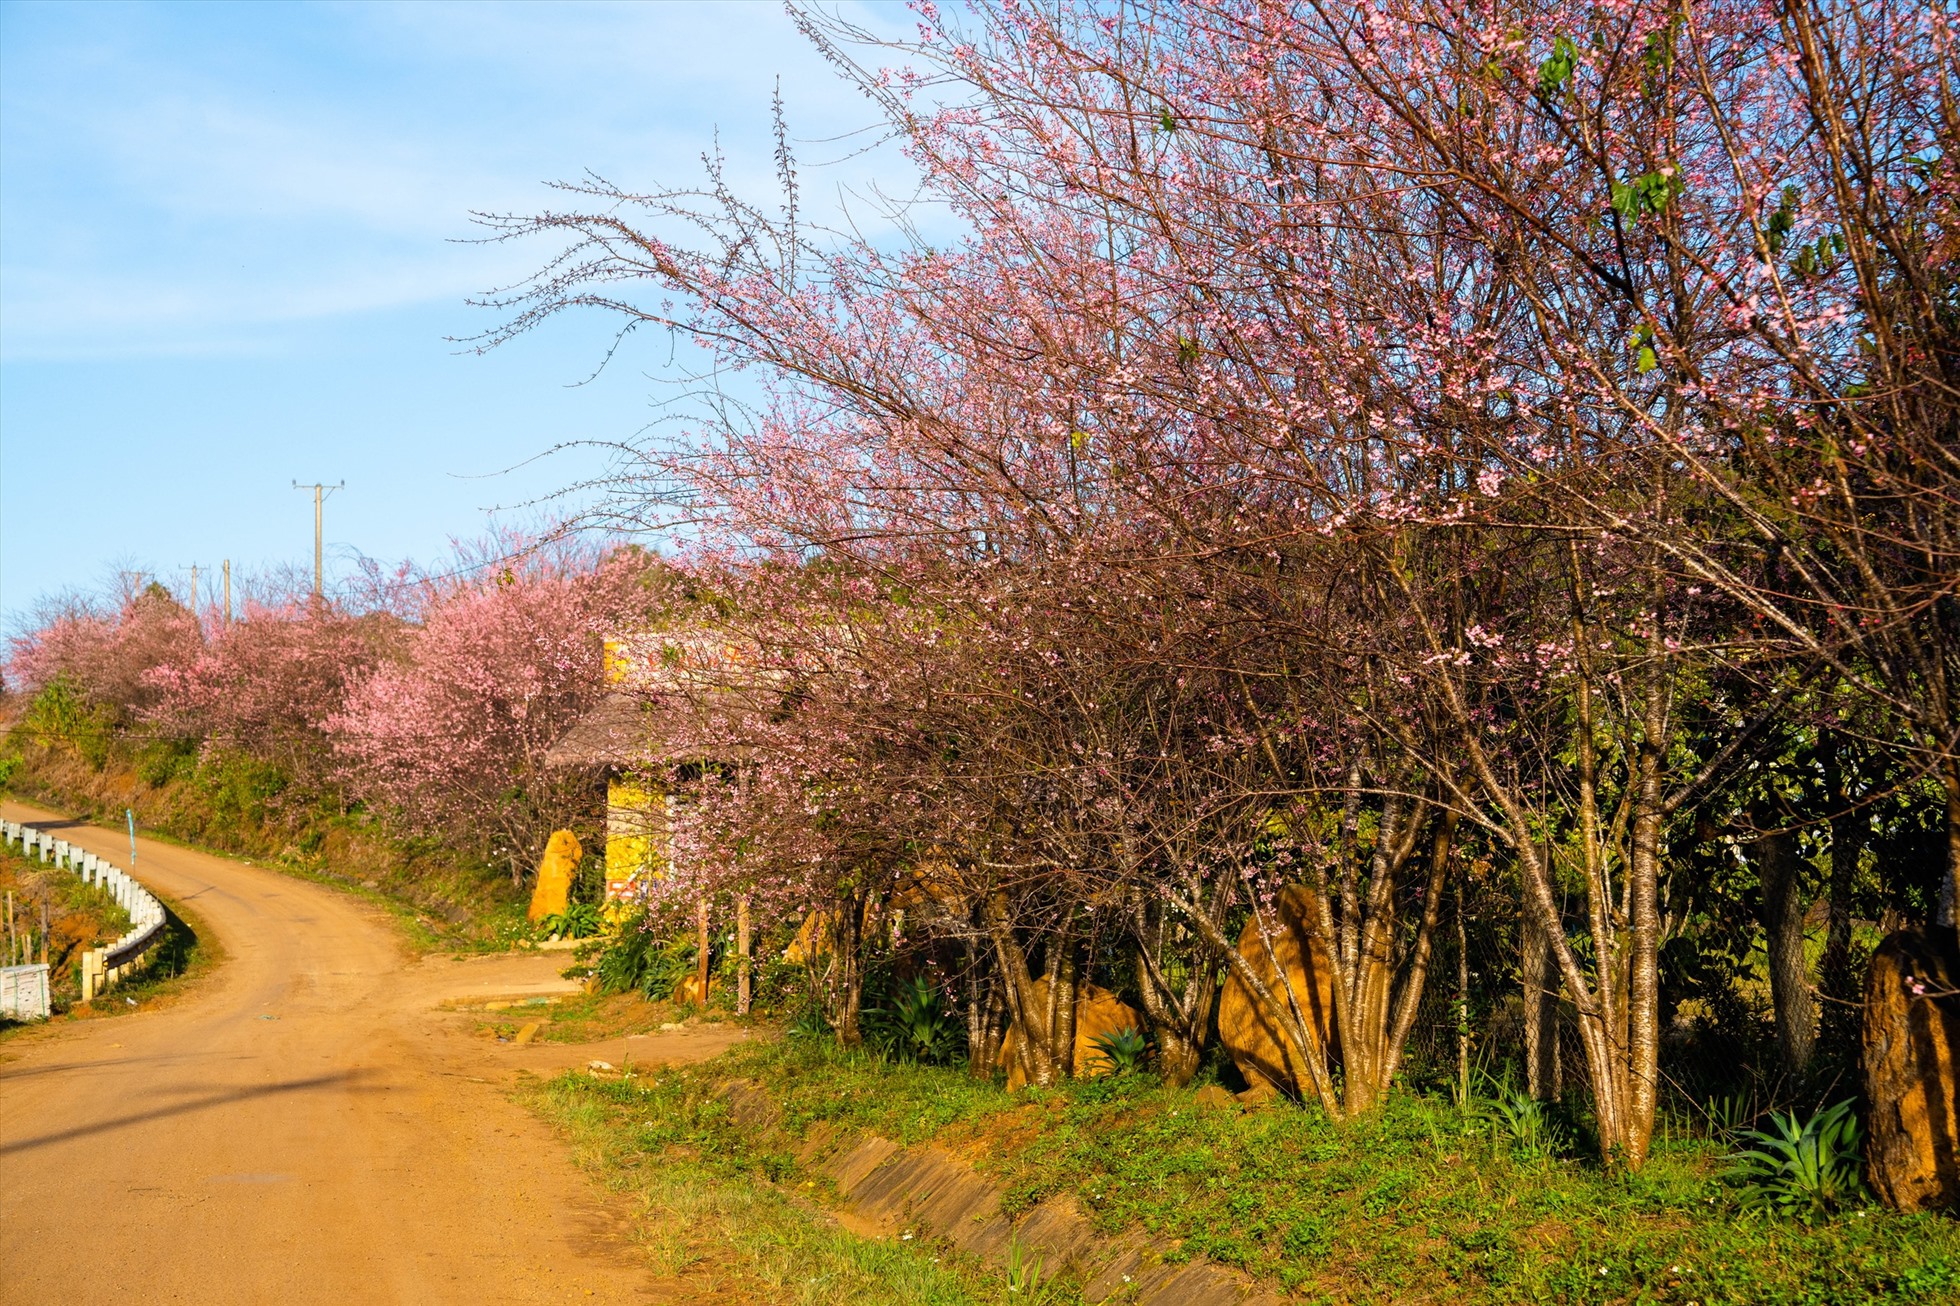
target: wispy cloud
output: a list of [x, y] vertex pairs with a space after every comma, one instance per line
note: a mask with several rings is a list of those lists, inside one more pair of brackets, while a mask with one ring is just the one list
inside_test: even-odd
[[[768, 100], [778, 74], [797, 134], [817, 139], [868, 123], [871, 109], [828, 71], [773, 5], [429, 5], [9, 7], [1, 65], [0, 354], [9, 360], [276, 350], [279, 327], [417, 303], [458, 302], [470, 292], [521, 276], [534, 252], [453, 243], [472, 234], [470, 210], [523, 210], [548, 202], [541, 183], [592, 168], [628, 185], [691, 178], [718, 127], [741, 185], [769, 186]], [[903, 166], [889, 156], [854, 162], [841, 181], [904, 186]], [[867, 9], [867, 22], [897, 25], [904, 14]]]

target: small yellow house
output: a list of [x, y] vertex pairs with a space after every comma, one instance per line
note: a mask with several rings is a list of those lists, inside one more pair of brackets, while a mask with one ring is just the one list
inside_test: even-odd
[[547, 755], [547, 766], [606, 771], [608, 785], [606, 821], [607, 901], [624, 896], [634, 884], [660, 875], [668, 864], [672, 791], [658, 777], [672, 777], [710, 761], [736, 761], [740, 749], [701, 726], [701, 693], [780, 684], [779, 677], [754, 672], [756, 659], [728, 640], [696, 632], [620, 635], [605, 642], [605, 664], [610, 693], [555, 742]]

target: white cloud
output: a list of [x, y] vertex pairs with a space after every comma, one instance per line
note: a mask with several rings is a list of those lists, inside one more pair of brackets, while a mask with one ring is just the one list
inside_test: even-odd
[[[418, 303], [453, 302], [533, 269], [539, 250], [453, 243], [472, 234], [471, 209], [528, 211], [551, 202], [540, 183], [593, 168], [626, 185], [692, 179], [719, 119], [736, 186], [756, 194], [772, 187], [767, 102], [779, 71], [796, 135], [815, 140], [871, 121], [872, 108], [830, 73], [774, 5], [405, 5], [258, 8], [248, 22], [214, 24], [214, 10], [142, 9], [111, 25], [90, 9], [39, 11], [33, 24], [10, 20], [4, 68], [4, 227], [0, 229], [0, 350], [11, 359], [276, 349], [262, 329]], [[824, 195], [838, 182], [905, 186], [903, 167], [889, 157], [858, 161], [820, 184]], [[890, 26], [887, 14], [865, 10], [865, 21]]]

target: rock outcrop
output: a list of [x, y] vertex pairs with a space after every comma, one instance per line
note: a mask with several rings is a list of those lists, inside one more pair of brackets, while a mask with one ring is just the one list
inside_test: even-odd
[[719, 977], [711, 977], [704, 993], [698, 972], [691, 971], [675, 983], [671, 996], [672, 1002], [678, 1006], [694, 1005], [705, 1007], [721, 987]]
[[[1108, 1073], [1111, 1068], [1094, 1040], [1127, 1029], [1143, 1030], [1144, 1024], [1140, 1014], [1107, 990], [1085, 983], [1078, 988], [1076, 1003], [1076, 1026], [1073, 1057], [1075, 1078], [1092, 1078]], [[1007, 1086], [1010, 1091], [1024, 1087], [1027, 1081], [1018, 1052], [1018, 1032], [1010, 1026], [1002, 1041], [998, 1063], [1007, 1073]], [[1048, 999], [1048, 982], [1045, 976], [1034, 981], [1035, 1000], [1044, 1010]]]
[[1867, 982], [1863, 1023], [1863, 1065], [1870, 1110], [1867, 1131], [1867, 1177], [1872, 1188], [1887, 1205], [1903, 1211], [1960, 1211], [1960, 1101], [1956, 1100], [1956, 1053], [1960, 1051], [1960, 955], [1952, 928], [1916, 926], [1888, 935], [1874, 955]]
[[807, 916], [797, 934], [783, 953], [783, 960], [790, 964], [805, 965], [830, 951], [830, 913], [826, 911], [812, 911]]
[[[1317, 914], [1316, 897], [1306, 886], [1290, 885], [1282, 891], [1268, 920], [1271, 931], [1270, 953], [1257, 919], [1247, 921], [1237, 948], [1264, 985], [1282, 1004], [1288, 1000], [1279, 974], [1283, 970], [1306, 1017], [1309, 1031], [1331, 1061], [1338, 1055], [1338, 1034], [1334, 1022], [1334, 967], [1328, 946], [1307, 927]], [[1311, 1082], [1306, 1069], [1273, 1015], [1255, 996], [1235, 971], [1229, 972], [1220, 996], [1219, 1037], [1253, 1091], [1274, 1090], [1300, 1097]]]

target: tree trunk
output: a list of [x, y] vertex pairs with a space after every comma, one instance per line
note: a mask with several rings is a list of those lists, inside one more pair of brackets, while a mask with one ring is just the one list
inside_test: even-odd
[[704, 895], [697, 903], [697, 1001], [704, 1010], [708, 1004], [708, 988], [710, 976], [710, 940], [709, 901]]
[[966, 944], [966, 983], [968, 1051], [968, 1071], [973, 1078], [984, 1080], [992, 1079], [1000, 1050], [1003, 999], [999, 977], [985, 970], [985, 953], [978, 939], [967, 939]]
[[[1217, 991], [1216, 967], [1208, 967], [1188, 980], [1186, 995], [1170, 994], [1160, 983], [1157, 971], [1140, 952], [1135, 967], [1140, 1000], [1156, 1046], [1156, 1069], [1165, 1082], [1176, 1087], [1188, 1084], [1197, 1072], [1204, 1046], [1202, 1030], [1195, 1032], [1189, 1016], [1191, 1009], [1202, 1009], [1208, 1023], [1210, 1004]], [[1191, 990], [1202, 990], [1202, 995]]]
[[1648, 1158], [1658, 1097], [1660, 1032], [1659, 1017], [1660, 998], [1658, 958], [1661, 927], [1659, 904], [1660, 856], [1666, 814], [1664, 806], [1665, 727], [1658, 658], [1648, 694], [1647, 713], [1638, 755], [1638, 780], [1626, 890], [1630, 928], [1625, 985], [1626, 1038], [1623, 1064], [1627, 1082], [1627, 1116], [1618, 1160], [1630, 1170], [1639, 1170]]
[[1055, 1017], [1051, 1034], [1052, 1057], [1064, 1077], [1075, 1074], [1074, 1053], [1076, 1038], [1078, 1003], [1078, 941], [1073, 933], [1059, 933], [1049, 946], [1060, 949], [1060, 962], [1055, 975]]
[[[1843, 1002], [1857, 1000], [1859, 984], [1851, 963], [1852, 916], [1850, 902], [1863, 843], [1858, 816], [1852, 809], [1853, 800], [1836, 734], [1826, 732], [1823, 754], [1827, 800], [1830, 806], [1831, 864], [1828, 887], [1828, 919], [1826, 940], [1819, 968], [1820, 988], [1825, 997]], [[1846, 1010], [1833, 1004], [1826, 1007], [1826, 1023], [1838, 1027], [1837, 1013]]]
[[831, 945], [835, 964], [830, 998], [832, 1006], [832, 1024], [839, 1046], [856, 1049], [863, 1044], [860, 1020], [863, 978], [861, 902], [855, 895], [839, 897], [835, 905]]
[[751, 968], [752, 946], [751, 933], [750, 896], [744, 893], [737, 900], [737, 1000], [736, 1011], [738, 1015], [747, 1015], [750, 1009], [752, 994]]
[[[1440, 813], [1432, 832], [1429, 876], [1424, 887], [1423, 914], [1399, 995], [1395, 996], [1394, 1023], [1386, 1028], [1385, 1043], [1379, 1062], [1381, 1069], [1376, 1101], [1385, 1097], [1397, 1072], [1425, 991], [1450, 858], [1454, 847], [1454, 837], [1459, 818], [1454, 812]], [[1383, 1015], [1388, 1016], [1387, 1001], [1392, 991], [1393, 971], [1384, 976]]]
[[1563, 1089], [1557, 1028], [1559, 980], [1554, 964], [1549, 937], [1536, 912], [1527, 904], [1521, 923], [1521, 970], [1523, 978], [1524, 1028], [1527, 1091], [1537, 1101], [1553, 1101], [1560, 1097]]
[[[1801, 1074], [1810, 1061], [1814, 1040], [1816, 1015], [1804, 953], [1804, 919], [1809, 905], [1802, 893], [1801, 868], [1797, 836], [1791, 831], [1768, 836], [1751, 844], [1751, 859], [1758, 869], [1761, 891], [1761, 911], [1779, 1056], [1786, 1073]], [[1780, 813], [1762, 813], [1764, 823], [1778, 821]]]
[[[1135, 972], [1140, 1002], [1156, 1045], [1156, 1069], [1167, 1084], [1185, 1086], [1196, 1076], [1219, 987], [1219, 970], [1211, 948], [1202, 938], [1194, 939], [1188, 962], [1190, 970], [1181, 993], [1172, 988], [1160, 965], [1172, 927], [1169, 913], [1160, 902], [1145, 901], [1139, 893], [1131, 901], [1131, 927], [1136, 939]], [[1215, 894], [1211, 907], [1214, 919], [1222, 920], [1230, 902], [1229, 882]]]
[[1470, 1092], [1470, 1072], [1469, 973], [1467, 953], [1466, 898], [1468, 870], [1458, 882], [1455, 918], [1457, 992], [1455, 1006], [1458, 1081], [1457, 1094], [1459, 1106], [1468, 1106]]
[[1028, 1083], [1053, 1084], [1057, 1074], [1048, 1033], [1052, 1028], [1049, 1006], [1056, 993], [1056, 985], [1049, 985], [1047, 995], [1042, 995], [1030, 972], [1026, 953], [1015, 937], [1005, 896], [996, 892], [983, 899], [983, 913], [994, 948], [1009, 1019], [1016, 1031], [1015, 1054], [1020, 1060], [1023, 1077]]

